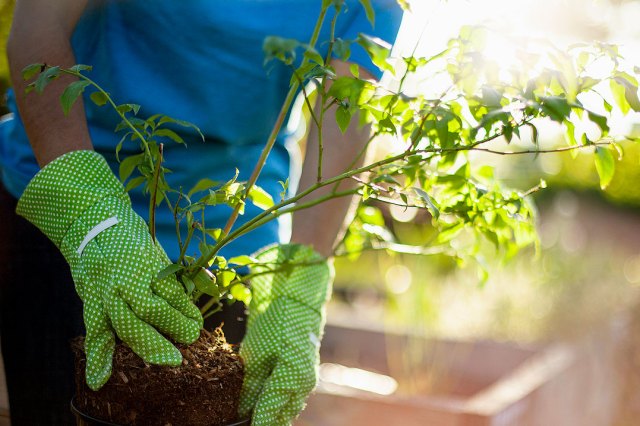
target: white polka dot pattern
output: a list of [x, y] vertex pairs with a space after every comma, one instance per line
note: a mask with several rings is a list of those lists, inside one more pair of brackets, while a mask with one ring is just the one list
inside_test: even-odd
[[[274, 426], [289, 425], [304, 407], [306, 398], [316, 385], [319, 360], [319, 342], [324, 328], [325, 314], [324, 306], [330, 296], [333, 271], [329, 263], [309, 247], [290, 244], [272, 246], [254, 255], [260, 262], [269, 265], [252, 268], [252, 273], [261, 273], [275, 267], [275, 272], [255, 276], [251, 281], [252, 292], [246, 336], [241, 345], [240, 354], [245, 363], [245, 376], [240, 405], [240, 414], [246, 416], [252, 412], [252, 426]], [[282, 268], [277, 265], [286, 261], [308, 264]]]
[[[34, 224], [56, 244], [69, 263], [77, 291], [84, 304], [83, 309], [86, 330], [87, 384], [96, 391], [107, 381], [111, 373], [114, 342], [114, 332], [142, 358], [149, 363], [167, 365], [179, 365], [183, 359], [177, 348], [159, 333], [164, 333], [178, 342], [191, 343], [197, 339], [202, 325], [202, 318], [198, 308], [190, 302], [174, 275], [158, 281], [155, 276], [170, 262], [161, 246], [153, 242], [143, 219], [132, 210], [130, 200], [123, 187], [100, 155], [92, 151], [73, 151], [58, 158], [46, 166], [32, 179], [18, 203], [17, 212]], [[119, 222], [101, 232], [87, 244], [80, 256], [77, 251], [88, 233], [98, 224], [115, 216]]]

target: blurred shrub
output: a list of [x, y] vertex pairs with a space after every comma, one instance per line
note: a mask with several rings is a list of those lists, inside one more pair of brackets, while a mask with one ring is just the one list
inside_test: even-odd
[[537, 341], [582, 335], [614, 313], [637, 302], [640, 295], [640, 244], [634, 237], [640, 229], [640, 217], [630, 212], [623, 212], [595, 198], [578, 196], [568, 191], [556, 191], [541, 204], [541, 249], [537, 254], [533, 249], [524, 251], [506, 265], [500, 265], [499, 259], [486, 258], [489, 275], [483, 286], [474, 268], [459, 268], [444, 256], [426, 257], [402, 254], [391, 255], [384, 251], [364, 253], [354, 264], [345, 258], [336, 260], [337, 276], [332, 314], [339, 316], [348, 310], [352, 322], [408, 329], [427, 334], [457, 338], [494, 338], [521, 341]]

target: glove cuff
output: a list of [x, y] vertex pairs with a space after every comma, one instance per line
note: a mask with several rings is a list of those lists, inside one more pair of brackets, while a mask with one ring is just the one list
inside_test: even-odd
[[19, 200], [16, 210], [17, 214], [23, 216], [41, 230], [58, 248], [73, 222], [86, 210], [101, 200], [107, 197], [124, 197], [128, 200], [123, 186], [115, 176], [102, 156], [94, 151], [83, 150], [69, 152], [59, 157], [40, 170], [30, 182]]
[[260, 262], [268, 265], [253, 268], [253, 273], [274, 270], [274, 273], [267, 273], [256, 276], [251, 282], [258, 299], [265, 297], [272, 300], [279, 297], [287, 297], [297, 301], [320, 313], [324, 305], [330, 297], [334, 273], [332, 265], [325, 258], [310, 247], [298, 244], [277, 244], [263, 249], [253, 255]]

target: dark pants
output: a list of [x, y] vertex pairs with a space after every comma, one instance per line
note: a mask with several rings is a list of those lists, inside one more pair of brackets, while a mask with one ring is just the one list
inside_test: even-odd
[[9, 398], [12, 425], [45, 426], [75, 424], [69, 409], [69, 403], [74, 391], [74, 379], [73, 358], [69, 345], [69, 340], [84, 333], [81, 302], [76, 294], [68, 265], [56, 247], [36, 228], [14, 213], [16, 202], [0, 185], [0, 334]]
[[[56, 247], [36, 228], [24, 219], [15, 214], [16, 200], [5, 191], [0, 184], [0, 333], [9, 397], [12, 426], [50, 426], [75, 424], [69, 409], [69, 403], [74, 391], [74, 377], [73, 358], [69, 344], [70, 339], [84, 333], [81, 302], [76, 293], [68, 265]], [[230, 343], [238, 343], [244, 335], [244, 306], [238, 303], [207, 319], [205, 326], [209, 330], [224, 321], [224, 330]]]

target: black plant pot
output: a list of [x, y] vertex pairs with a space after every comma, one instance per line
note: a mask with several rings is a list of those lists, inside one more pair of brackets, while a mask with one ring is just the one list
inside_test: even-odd
[[[98, 419], [88, 415], [80, 411], [75, 405], [75, 399], [76, 398], [72, 399], [70, 404], [71, 410], [75, 417], [77, 426], [124, 426], [121, 425]], [[246, 419], [235, 422], [226, 424], [225, 426], [250, 426], [250, 419]]]

